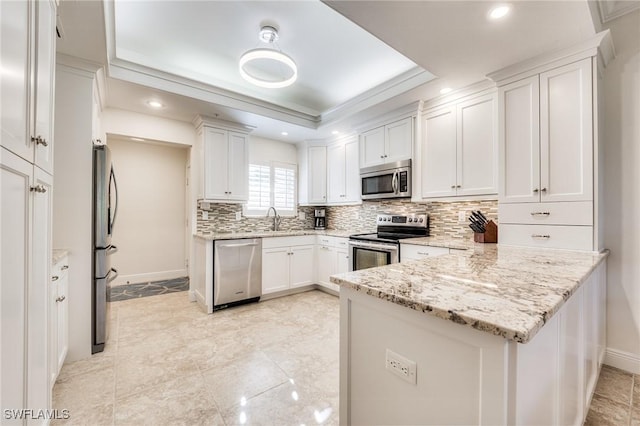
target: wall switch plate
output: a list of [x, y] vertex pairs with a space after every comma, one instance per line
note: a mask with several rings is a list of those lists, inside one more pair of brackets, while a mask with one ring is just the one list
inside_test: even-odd
[[203, 210], [202, 213], [202, 219], [204, 220], [208, 220], [209, 218], [209, 212], [205, 210]]
[[306, 215], [305, 212], [301, 211], [298, 214], [298, 219], [300, 220], [304, 220], [306, 219]]
[[409, 383], [416, 385], [417, 383], [417, 375], [416, 373], [417, 369], [416, 362], [408, 359], [386, 348], [385, 369], [398, 376]]
[[241, 211], [237, 211], [235, 214], [235, 220], [237, 221], [241, 220], [242, 211], [241, 213]]
[[458, 213], [458, 223], [461, 224], [466, 223], [466, 213], [464, 210], [460, 210]]

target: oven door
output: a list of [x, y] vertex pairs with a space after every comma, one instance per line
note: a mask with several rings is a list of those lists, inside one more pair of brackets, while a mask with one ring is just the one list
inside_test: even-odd
[[396, 263], [399, 261], [399, 244], [392, 244], [369, 242], [349, 240], [349, 250], [350, 256], [349, 271], [354, 271]]

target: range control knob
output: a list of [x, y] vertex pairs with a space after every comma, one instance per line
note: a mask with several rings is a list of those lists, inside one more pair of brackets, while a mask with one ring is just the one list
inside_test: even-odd
[[409, 223], [413, 222], [413, 218], [409, 217], [408, 220]]
[[380, 217], [379, 216], [378, 221], [382, 221], [383, 219], [384, 218]]
[[419, 222], [421, 223], [425, 220], [423, 218], [419, 218]]

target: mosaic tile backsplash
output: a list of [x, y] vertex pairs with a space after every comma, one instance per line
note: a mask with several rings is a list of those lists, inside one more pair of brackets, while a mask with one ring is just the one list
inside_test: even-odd
[[[376, 226], [376, 214], [381, 213], [408, 214], [428, 214], [430, 219], [430, 236], [446, 236], [454, 238], [472, 238], [473, 232], [467, 225], [458, 223], [458, 211], [464, 210], [468, 219], [470, 210], [481, 210], [488, 219], [498, 222], [498, 205], [496, 200], [417, 203], [407, 201], [391, 200], [389, 201], [363, 201], [362, 205], [319, 207], [326, 209], [327, 227], [331, 229], [353, 231], [354, 233], [374, 230]], [[242, 211], [242, 206], [238, 204], [211, 204], [208, 220], [202, 220], [202, 210], [198, 207], [197, 214], [197, 233], [267, 231], [271, 229], [273, 220], [265, 217], [244, 217], [240, 220], [235, 220], [236, 211]], [[279, 230], [292, 230], [313, 229], [313, 217], [315, 207], [298, 207], [299, 212], [305, 212], [305, 219], [301, 220], [297, 217], [283, 217]]]

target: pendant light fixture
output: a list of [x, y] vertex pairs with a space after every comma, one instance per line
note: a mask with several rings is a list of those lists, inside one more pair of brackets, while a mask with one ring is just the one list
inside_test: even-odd
[[[297, 67], [293, 59], [279, 50], [273, 47], [265, 47], [250, 50], [244, 53], [241, 57], [239, 63], [239, 71], [241, 76], [247, 81], [257, 86], [267, 88], [281, 88], [286, 87], [294, 83], [297, 78]], [[273, 26], [267, 25], [261, 28], [259, 35], [259, 39], [270, 46], [274, 46], [279, 37], [277, 29]]]

